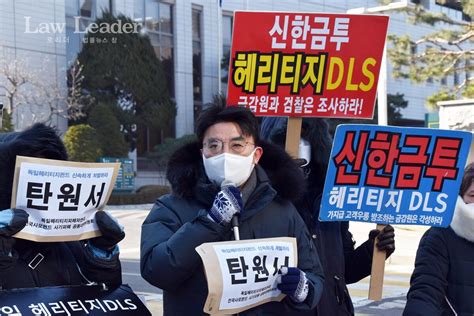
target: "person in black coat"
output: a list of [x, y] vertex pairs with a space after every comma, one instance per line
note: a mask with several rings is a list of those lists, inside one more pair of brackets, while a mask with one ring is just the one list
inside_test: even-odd
[[108, 285], [121, 285], [121, 268], [117, 243], [125, 237], [122, 227], [109, 215], [105, 212], [97, 212], [95, 218], [102, 235], [89, 240], [69, 242], [35, 242], [12, 237], [26, 226], [28, 215], [23, 209], [10, 209], [16, 155], [61, 160], [67, 160], [66, 150], [61, 140], [53, 129], [42, 124], [36, 124], [22, 132], [0, 134], [0, 286], [0, 290], [53, 286], [62, 286], [101, 283]]
[[[257, 118], [246, 108], [210, 106], [202, 112], [197, 124], [197, 141], [185, 145], [173, 154], [168, 164], [167, 177], [172, 186], [172, 193], [158, 199], [142, 226], [141, 245], [141, 273], [144, 279], [163, 290], [163, 305], [164, 315], [205, 315], [203, 309], [208, 290], [202, 262], [195, 248], [205, 242], [230, 241], [233, 237], [230, 222], [233, 215], [240, 214], [239, 222], [240, 240], [276, 237], [295, 237], [297, 241], [298, 267], [289, 267], [286, 275], [284, 271], [277, 288], [287, 295], [281, 302], [269, 302], [245, 311], [239, 315], [287, 315], [292, 310], [309, 310], [315, 307], [320, 297], [323, 285], [323, 274], [316, 250], [313, 246], [304, 223], [290, 200], [297, 198], [302, 190], [303, 179], [301, 172], [284, 151], [276, 146], [259, 142], [259, 131]], [[234, 185], [223, 185], [230, 182]]]
[[[321, 200], [332, 143], [328, 130], [328, 125], [324, 119], [303, 119], [301, 137], [299, 158], [296, 162], [300, 164], [304, 172], [306, 181], [305, 192], [302, 198], [295, 203], [298, 210], [310, 232], [312, 240], [318, 251], [325, 275], [325, 283], [321, 300], [314, 311], [304, 313], [304, 315], [354, 315], [354, 308], [346, 284], [354, 283], [370, 275], [375, 237], [379, 238], [377, 245], [378, 249], [386, 251], [388, 259], [395, 249], [394, 230], [392, 226], [387, 225], [382, 232], [375, 230], [370, 231], [368, 240], [356, 248], [351, 234], [349, 230], [349, 222], [339, 221], [326, 221], [322, 222], [318, 221]], [[262, 124], [260, 136], [274, 143], [284, 147], [286, 138], [286, 118], [278, 117], [264, 117]]]
[[415, 268], [411, 278], [409, 291], [407, 295], [407, 303], [403, 312], [403, 316], [432, 315], [465, 315], [474, 316], [474, 198], [474, 163], [470, 163], [465, 169], [458, 199], [451, 224], [448, 228], [432, 227], [427, 230], [420, 241], [415, 261]]

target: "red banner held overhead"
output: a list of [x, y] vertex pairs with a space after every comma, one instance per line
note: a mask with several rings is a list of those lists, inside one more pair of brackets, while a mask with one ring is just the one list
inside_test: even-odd
[[326, 117], [372, 118], [379, 73], [388, 24], [388, 16], [308, 13], [262, 12], [235, 12], [232, 51], [229, 67], [228, 96], [227, 105], [244, 105], [260, 116]]

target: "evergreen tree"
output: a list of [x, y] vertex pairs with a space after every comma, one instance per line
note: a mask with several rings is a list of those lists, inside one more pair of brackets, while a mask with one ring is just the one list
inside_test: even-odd
[[[155, 53], [148, 37], [140, 33], [123, 33], [88, 33], [85, 37], [85, 43], [82, 50], [78, 56], [79, 63], [83, 66], [82, 73], [84, 77], [82, 87], [90, 92], [98, 101], [111, 100], [120, 106], [122, 113], [118, 114], [120, 121], [125, 128], [129, 127], [132, 123], [140, 123], [149, 127], [166, 128], [176, 114], [176, 108], [174, 103], [169, 97], [162, 65]], [[127, 23], [136, 24], [131, 19], [123, 15], [116, 17], [105, 11], [102, 17], [95, 22], [99, 25], [104, 24], [111, 25], [120, 21], [123, 25]]]
[[126, 157], [128, 152], [128, 147], [125, 141], [124, 136], [120, 131], [120, 124], [118, 120], [114, 115], [108, 104], [103, 103], [99, 103], [92, 109], [88, 119], [89, 125], [95, 129], [98, 141], [102, 152], [104, 156], [117, 157]]
[[96, 130], [90, 126], [86, 124], [77, 124], [79, 125], [70, 126], [65, 134], [64, 139], [64, 144], [67, 150], [68, 154], [69, 160], [73, 161], [88, 162], [96, 162], [98, 158], [102, 156], [102, 152], [100, 146], [97, 136]]
[[452, 1], [451, 5], [462, 9], [464, 20], [453, 20], [443, 13], [427, 11], [422, 4], [410, 6], [403, 10], [408, 16], [410, 22], [415, 24], [442, 25], [443, 28], [415, 41], [410, 35], [389, 35], [388, 38], [392, 45], [388, 50], [388, 56], [393, 66], [393, 74], [395, 78], [408, 78], [417, 83], [423, 83], [431, 80], [440, 82], [450, 76], [457, 76], [459, 82], [451, 87], [443, 87], [435, 94], [428, 98], [427, 105], [431, 108], [435, 108], [438, 101], [453, 100], [461, 97], [474, 98], [474, 62], [473, 58], [474, 54], [474, 24], [471, 20], [474, 16], [474, 0], [463, 0], [459, 1]]

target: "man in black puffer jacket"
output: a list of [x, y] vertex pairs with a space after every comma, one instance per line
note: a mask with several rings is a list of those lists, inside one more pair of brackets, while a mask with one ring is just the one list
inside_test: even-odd
[[36, 124], [23, 132], [0, 134], [0, 285], [0, 289], [7, 289], [86, 284], [95, 282], [110, 285], [121, 285], [121, 269], [117, 243], [124, 238], [124, 232], [120, 225], [109, 215], [105, 212], [97, 212], [95, 218], [101, 232], [102, 236], [83, 241], [67, 242], [35, 242], [11, 237], [27, 224], [28, 215], [25, 211], [17, 209], [9, 209], [10, 205], [16, 155], [61, 160], [67, 160], [66, 150], [62, 142], [53, 129], [41, 124]]
[[[270, 302], [245, 311], [239, 315], [285, 315], [292, 310], [309, 310], [315, 307], [319, 300], [323, 284], [323, 274], [316, 251], [303, 221], [290, 201], [298, 198], [303, 188], [302, 173], [285, 152], [276, 146], [259, 142], [258, 134], [258, 121], [248, 109], [233, 107], [224, 108], [213, 106], [203, 111], [197, 124], [198, 141], [186, 145], [174, 153], [169, 162], [167, 176], [172, 185], [173, 193], [159, 198], [142, 226], [141, 249], [141, 274], [147, 281], [163, 290], [164, 315], [204, 315], [203, 309], [208, 290], [202, 262], [194, 248], [206, 242], [228, 241], [233, 238], [229, 221], [235, 213], [240, 213], [240, 236], [242, 240], [249, 239], [291, 236], [297, 238], [298, 266], [287, 268], [295, 273], [293, 283], [283, 276], [279, 287], [287, 296], [280, 302]], [[226, 180], [236, 185], [229, 188], [220, 186]], [[220, 204], [229, 205], [223, 209]]]
[[[318, 252], [325, 275], [325, 284], [320, 302], [314, 311], [293, 313], [288, 315], [298, 315], [343, 316], [354, 315], [354, 308], [346, 284], [354, 283], [370, 275], [375, 237], [380, 238], [376, 246], [381, 250], [385, 250], [388, 258], [395, 249], [394, 230], [391, 225], [387, 225], [382, 233], [377, 230], [369, 232], [369, 239], [356, 248], [349, 227], [349, 222], [343, 221], [326, 221], [322, 222], [318, 220], [323, 189], [332, 145], [326, 121], [320, 119], [312, 118], [303, 120], [301, 136], [300, 151], [307, 160], [303, 167], [306, 182], [305, 195], [294, 204], [304, 220], [311, 235], [312, 240]], [[278, 117], [265, 117], [262, 123], [261, 137], [283, 147], [286, 139], [286, 118]]]

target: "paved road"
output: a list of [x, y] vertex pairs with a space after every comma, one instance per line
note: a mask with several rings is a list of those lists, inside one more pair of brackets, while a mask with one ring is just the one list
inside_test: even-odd
[[[396, 234], [396, 251], [386, 263], [385, 270], [383, 300], [379, 302], [373, 302], [368, 300], [369, 277], [348, 287], [356, 308], [356, 315], [377, 315], [392, 316], [401, 315], [405, 304], [405, 296], [409, 286], [409, 279], [413, 269], [414, 258], [419, 241], [423, 233], [428, 228], [417, 226], [395, 226]], [[151, 208], [151, 204], [144, 205], [118, 206], [110, 206], [106, 209], [111, 211], [114, 216], [118, 218], [121, 224], [125, 226], [126, 238], [121, 244], [121, 259], [123, 266], [123, 281], [128, 284], [139, 294], [145, 298], [147, 305], [154, 315], [162, 315], [162, 299], [161, 290], [152, 286], [140, 277], [139, 259], [140, 231], [141, 225]], [[367, 238], [368, 232], [376, 226], [373, 224], [351, 222], [350, 229], [357, 244], [363, 243]]]
[[374, 315], [393, 316], [397, 316], [402, 315], [403, 309], [406, 303], [406, 299], [405, 295], [401, 295], [403, 296], [398, 296], [390, 298], [384, 298], [383, 300], [376, 302], [369, 302], [368, 300], [366, 305], [360, 306], [356, 308], [356, 316]]
[[139, 261], [140, 257], [140, 238], [141, 226], [152, 206], [151, 204], [145, 204], [141, 205], [117, 206], [109, 206], [105, 209], [110, 211], [119, 221], [125, 227], [126, 237], [120, 244], [120, 248], [121, 252], [120, 257], [122, 264], [122, 273], [123, 283], [129, 284], [138, 295], [145, 299], [148, 307], [154, 316], [162, 315], [162, 291], [151, 285], [141, 277]]
[[152, 297], [161, 298], [161, 290], [151, 285], [141, 277], [140, 272], [140, 268], [139, 259], [121, 259], [122, 267], [122, 273], [123, 283], [129, 284], [133, 288], [134, 292], [148, 297]]

